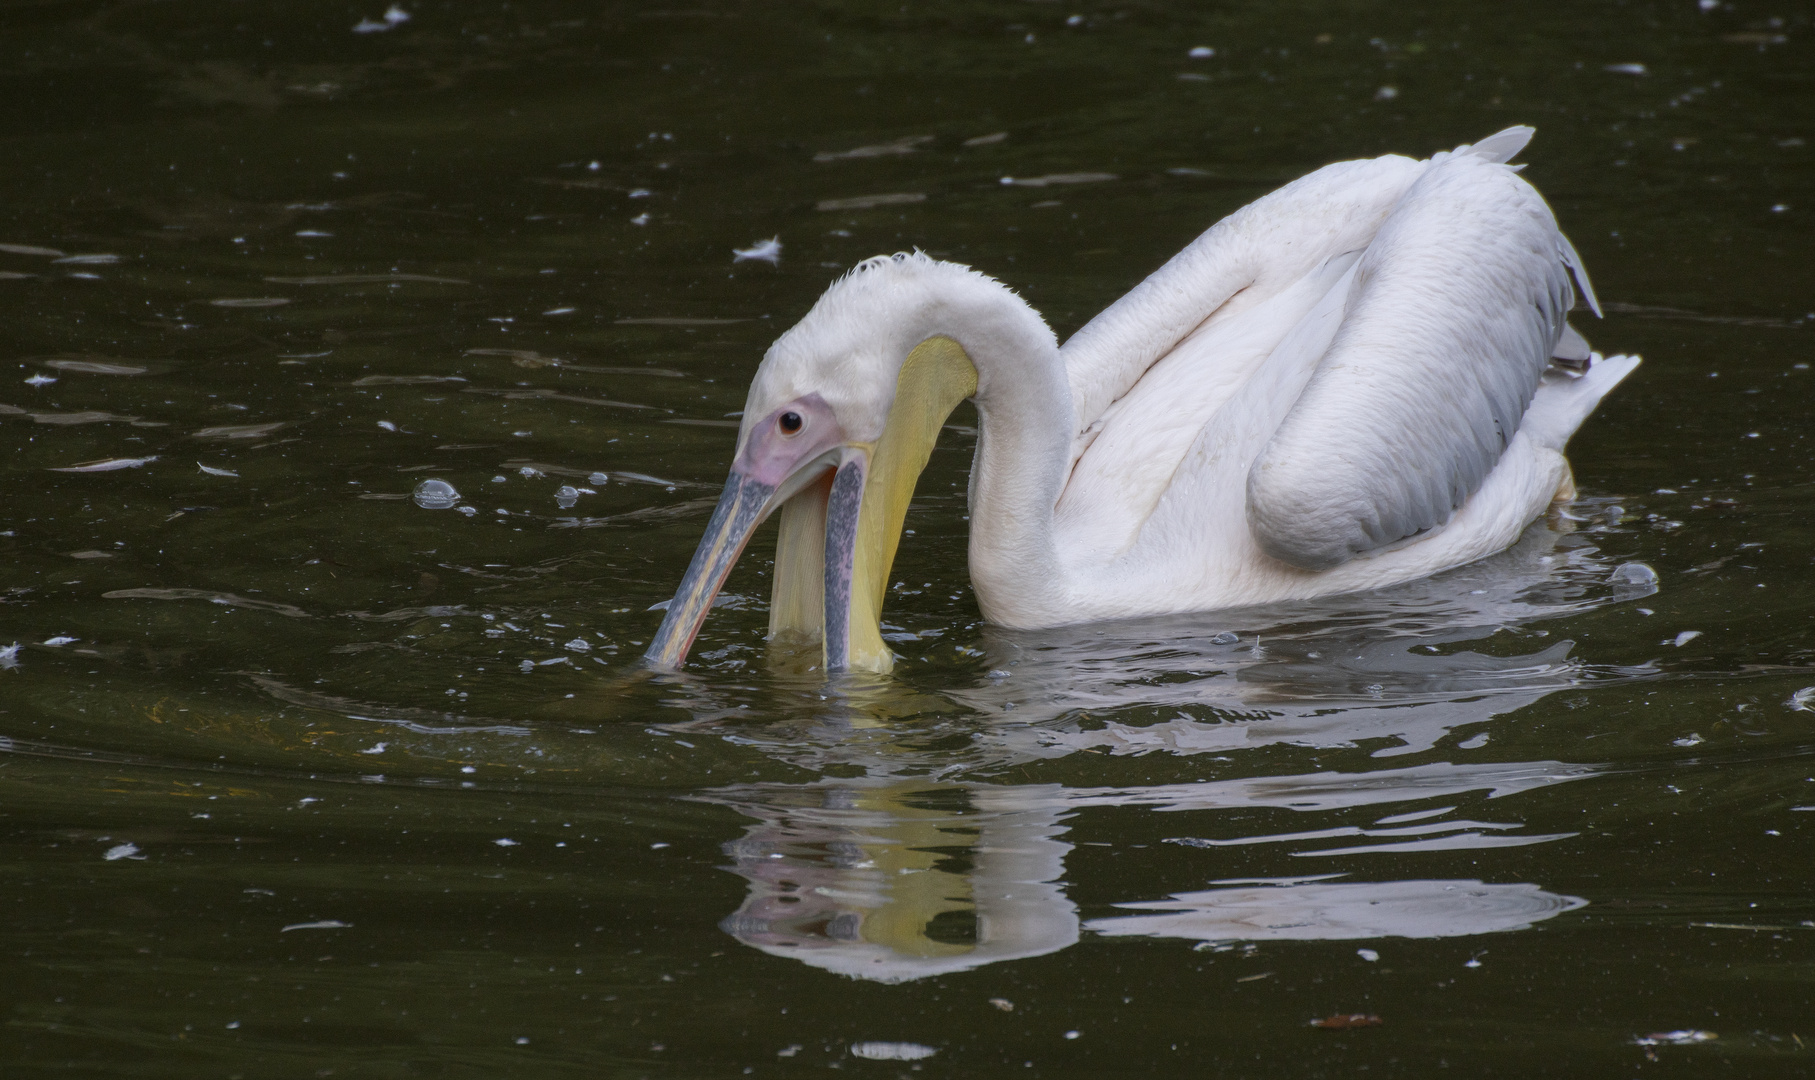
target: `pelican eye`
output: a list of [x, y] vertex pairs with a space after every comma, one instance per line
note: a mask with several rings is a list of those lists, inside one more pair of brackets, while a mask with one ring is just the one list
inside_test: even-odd
[[797, 413], [791, 411], [782, 414], [779, 418], [778, 425], [785, 434], [794, 434], [801, 430], [803, 423], [802, 417]]

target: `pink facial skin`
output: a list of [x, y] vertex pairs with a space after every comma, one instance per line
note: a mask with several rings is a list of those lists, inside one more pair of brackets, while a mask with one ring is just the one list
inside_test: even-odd
[[[845, 435], [831, 408], [816, 392], [781, 406], [752, 427], [747, 440], [732, 466], [734, 472], [777, 489], [801, 467], [845, 442]], [[791, 415], [800, 419], [798, 428], [790, 432], [783, 420]]]

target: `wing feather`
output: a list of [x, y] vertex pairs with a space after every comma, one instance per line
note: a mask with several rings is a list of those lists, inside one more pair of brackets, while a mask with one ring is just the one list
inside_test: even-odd
[[1516, 140], [1510, 131], [1488, 154], [1442, 154], [1408, 191], [1361, 256], [1343, 324], [1305, 389], [1254, 463], [1247, 477], [1247, 517], [1252, 535], [1265, 553], [1295, 566], [1321, 571], [1444, 524], [1486, 478], [1517, 429], [1557, 344], [1574, 297], [1569, 271], [1580, 266], [1540, 195], [1502, 162]]

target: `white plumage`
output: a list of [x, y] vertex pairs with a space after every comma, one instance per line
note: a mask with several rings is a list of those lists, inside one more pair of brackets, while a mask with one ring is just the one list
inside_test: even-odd
[[1506, 547], [1556, 498], [1574, 494], [1562, 447], [1604, 394], [1638, 364], [1637, 358], [1593, 356], [1564, 321], [1578, 285], [1591, 307], [1596, 301], [1578, 260], [1541, 197], [1505, 162], [1531, 138], [1531, 128], [1515, 128], [1421, 162], [1397, 156], [1328, 165], [1222, 220], [1060, 347], [1039, 314], [1002, 285], [967, 268], [916, 254], [871, 259], [838, 282], [769, 351], [751, 387], [739, 440], [740, 461], [779, 437], [763, 427], [797, 401], [824, 401], [849, 446], [871, 446], [884, 434], [905, 357], [929, 338], [952, 338], [975, 367], [980, 428], [971, 481], [970, 574], [985, 618], [1024, 629], [1106, 618], [1213, 609], [1380, 587], [1470, 562]]

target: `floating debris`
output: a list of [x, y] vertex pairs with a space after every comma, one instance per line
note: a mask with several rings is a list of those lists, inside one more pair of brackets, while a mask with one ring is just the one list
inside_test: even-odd
[[1794, 692], [1785, 704], [1790, 708], [1797, 711], [1815, 711], [1815, 686], [1800, 689]]
[[36, 360], [41, 366], [65, 372], [75, 373], [130, 376], [146, 374], [150, 369], [146, 366], [78, 357], [50, 357]]
[[989, 998], [989, 1004], [1001, 1011], [1008, 1012], [1013, 1012], [1015, 1008], [1014, 1003], [1008, 999], [997, 997]]
[[0, 647], [0, 670], [16, 669], [18, 665], [18, 657], [22, 647], [17, 641], [8, 646]]
[[395, 283], [406, 282], [465, 285], [471, 283], [463, 279], [406, 273], [389, 273], [385, 274], [360, 274], [291, 276], [267, 276], [262, 280], [282, 284], [313, 285]]
[[463, 383], [467, 381], [464, 377], [456, 376], [410, 375], [371, 375], [355, 380], [348, 385], [355, 387], [399, 385], [428, 385], [444, 383]]
[[52, 647], [59, 647], [68, 644], [78, 642], [80, 639], [74, 637], [59, 635], [45, 640], [41, 644]]
[[914, 204], [924, 202], [927, 197], [924, 193], [890, 193], [835, 199], [820, 200], [815, 204], [818, 211], [834, 211], [861, 210], [884, 206]]
[[1002, 177], [999, 182], [1004, 186], [1029, 187], [1044, 187], [1054, 185], [1077, 184], [1110, 181], [1120, 178], [1115, 174], [1090, 172], [1050, 174], [1037, 177], [1018, 178], [1007, 176]]
[[1359, 948], [1356, 953], [1364, 960], [1370, 962], [1377, 962], [1379, 958], [1379, 953], [1375, 950], [1367, 948]]
[[775, 265], [779, 265], [782, 249], [782, 245], [778, 235], [769, 239], [755, 242], [750, 247], [742, 249], [734, 249], [734, 264], [746, 261], [763, 261]]
[[135, 844], [128, 842], [115, 845], [107, 850], [103, 855], [104, 861], [117, 861], [123, 859], [144, 860], [145, 856], [140, 854], [140, 850]]
[[859, 147], [843, 151], [822, 151], [815, 154], [813, 160], [818, 163], [909, 154], [916, 151], [920, 147], [935, 140], [933, 135], [903, 137], [886, 143]]
[[31, 414], [34, 422], [41, 424], [65, 426], [118, 421], [132, 422], [140, 420], [135, 416], [113, 414], [105, 411], [87, 410], [78, 412], [60, 413], [52, 412]]
[[288, 422], [271, 422], [262, 424], [246, 425], [227, 425], [208, 427], [192, 433], [192, 437], [202, 439], [218, 439], [225, 440], [258, 438], [272, 433], [286, 426]]
[[23, 380], [26, 384], [35, 387], [40, 387], [58, 382], [57, 378], [40, 374], [35, 374]]
[[1696, 638], [1702, 636], [1702, 632], [1698, 630], [1688, 630], [1679, 633], [1667, 643], [1679, 648], [1685, 645]]
[[411, 15], [397, 5], [392, 5], [386, 11], [380, 20], [364, 18], [352, 28], [353, 32], [363, 34], [386, 32], [410, 20]]
[[930, 1058], [938, 1052], [936, 1048], [912, 1042], [897, 1042], [867, 1041], [852, 1044], [850, 1050], [854, 1056], [868, 1060], [885, 1061], [916, 1061]]
[[1698, 1029], [1683, 1029], [1669, 1032], [1654, 1033], [1634, 1039], [1634, 1044], [1641, 1046], [1676, 1045], [1693, 1045], [1718, 1039], [1717, 1033]]
[[301, 618], [311, 617], [307, 612], [295, 606], [278, 602], [252, 599], [229, 593], [210, 590], [181, 588], [133, 588], [105, 592], [101, 596], [106, 599], [126, 599], [135, 598], [171, 600], [199, 599], [222, 605], [268, 611], [290, 617]]
[[208, 475], [233, 478], [239, 478], [239, 473], [230, 470], [213, 467], [208, 466], [198, 461], [197, 464], [201, 472]]
[[93, 473], [113, 471], [132, 468], [136, 469], [158, 459], [157, 455], [140, 458], [112, 458], [100, 459], [66, 467], [52, 468], [48, 471], [68, 473]]

